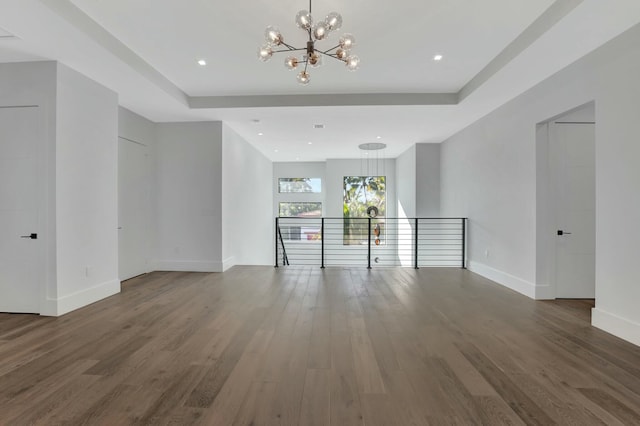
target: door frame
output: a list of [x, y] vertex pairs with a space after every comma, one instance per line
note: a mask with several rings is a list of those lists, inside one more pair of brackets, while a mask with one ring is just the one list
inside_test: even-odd
[[[556, 267], [556, 236], [553, 231], [557, 228], [557, 208], [552, 185], [557, 181], [556, 170], [552, 163], [549, 151], [552, 140], [550, 132], [550, 124], [563, 117], [588, 107], [593, 107], [596, 115], [595, 101], [590, 101], [561, 113], [536, 124], [536, 266], [536, 299], [557, 299]], [[596, 211], [596, 227], [597, 225], [597, 209]], [[598, 142], [596, 133], [596, 147]], [[597, 123], [597, 114], [595, 121]]]

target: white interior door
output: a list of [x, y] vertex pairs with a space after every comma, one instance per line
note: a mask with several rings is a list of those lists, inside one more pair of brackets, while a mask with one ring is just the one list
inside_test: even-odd
[[39, 110], [36, 106], [23, 108], [0, 108], [0, 312], [31, 313], [39, 313], [40, 287], [38, 280], [38, 272], [40, 268], [38, 261], [39, 245], [41, 241], [37, 239], [38, 229], [38, 197], [40, 193], [38, 185], [40, 181], [38, 168], [39, 130]]
[[119, 157], [118, 161], [119, 193], [119, 276], [121, 281], [148, 272], [148, 261], [150, 241], [150, 172], [148, 149], [145, 145], [125, 139], [119, 137]]
[[595, 298], [595, 125], [591, 123], [553, 123], [550, 151], [555, 158], [555, 178], [556, 232], [556, 298]]

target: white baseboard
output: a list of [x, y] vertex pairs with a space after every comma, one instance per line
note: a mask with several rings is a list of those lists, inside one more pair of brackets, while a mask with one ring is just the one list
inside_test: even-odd
[[592, 309], [592, 325], [600, 329], [636, 345], [640, 346], [640, 324], [602, 310], [596, 307]]
[[535, 300], [552, 300], [556, 299], [556, 293], [555, 288], [548, 285], [537, 285], [535, 289]]
[[121, 292], [120, 280], [112, 280], [59, 298], [57, 299], [47, 299], [42, 311], [40, 315], [49, 316], [60, 316], [98, 301]]
[[536, 300], [536, 285], [507, 273], [490, 267], [481, 263], [474, 261], [469, 261], [468, 266], [469, 270], [515, 291]]
[[186, 261], [162, 260], [156, 260], [154, 263], [154, 270], [159, 271], [169, 271], [192, 272], [223, 272], [223, 262], [192, 261], [184, 260]]
[[232, 267], [236, 265], [235, 257], [230, 257], [222, 261], [222, 270], [223, 272], [226, 271]]

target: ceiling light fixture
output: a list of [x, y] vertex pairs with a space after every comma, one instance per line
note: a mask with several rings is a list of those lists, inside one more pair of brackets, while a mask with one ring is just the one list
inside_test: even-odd
[[[330, 33], [341, 28], [342, 24], [342, 16], [336, 12], [331, 12], [321, 21], [314, 23], [311, 13], [311, 0], [309, 0], [309, 10], [302, 10], [297, 13], [295, 20], [297, 26], [308, 34], [308, 40], [305, 47], [297, 48], [286, 43], [278, 27], [270, 26], [265, 30], [266, 43], [258, 49], [258, 59], [267, 62], [275, 53], [288, 52], [293, 54], [286, 57], [284, 63], [285, 67], [290, 70], [295, 70], [304, 67], [297, 75], [297, 81], [304, 86], [310, 82], [310, 75], [307, 70], [309, 65], [315, 68], [321, 66], [323, 55], [345, 63], [346, 67], [351, 71], [358, 69], [360, 61], [359, 57], [350, 53], [355, 44], [355, 37], [351, 34], [345, 33], [340, 37], [337, 45], [326, 50], [316, 49], [316, 42], [326, 39]], [[305, 53], [300, 57], [294, 56], [299, 50]]]
[[435, 61], [441, 61], [443, 59], [443, 55], [439, 54], [438, 54], [433, 57], [434, 62]]
[[[358, 145], [358, 147], [364, 155], [361, 162], [361, 172], [362, 176], [385, 176], [385, 150], [387, 146], [386, 144], [379, 142], [371, 142], [369, 143], [365, 143]], [[375, 155], [369, 155], [370, 152]]]
[[197, 63], [201, 66], [206, 66], [207, 64], [206, 60], [202, 59], [198, 60]]

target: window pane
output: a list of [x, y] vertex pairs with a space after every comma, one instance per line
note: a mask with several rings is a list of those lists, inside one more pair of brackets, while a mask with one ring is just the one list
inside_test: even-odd
[[279, 217], [322, 217], [322, 202], [279, 202]]
[[367, 208], [374, 206], [378, 211], [376, 224], [380, 224], [378, 229], [377, 227], [376, 244], [384, 241], [384, 223], [378, 219], [386, 217], [386, 176], [344, 176], [344, 202], [343, 207], [344, 225], [343, 229], [344, 233], [343, 243], [346, 245], [352, 245], [367, 244], [368, 232], [368, 221], [362, 219], [368, 217]]
[[279, 193], [321, 193], [321, 178], [279, 178]]

